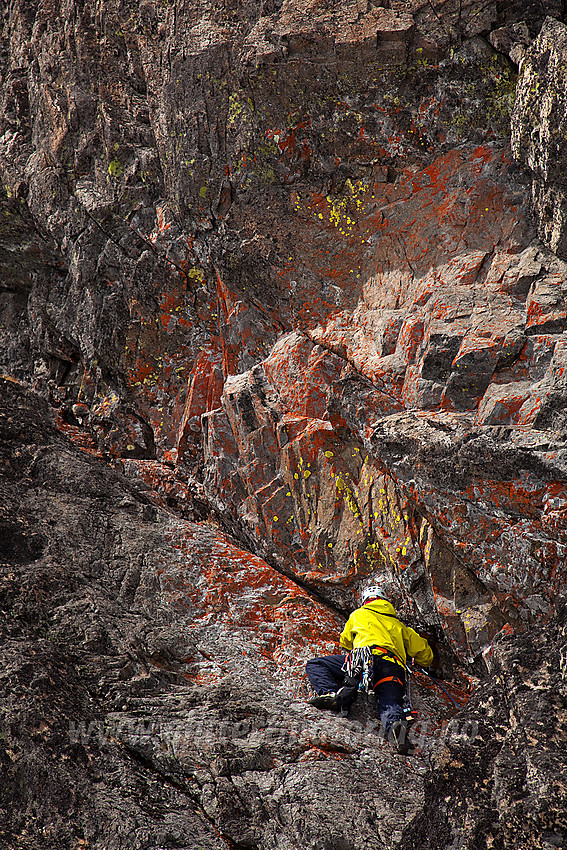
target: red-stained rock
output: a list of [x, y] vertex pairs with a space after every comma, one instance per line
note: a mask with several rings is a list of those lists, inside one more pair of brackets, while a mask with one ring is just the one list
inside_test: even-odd
[[264, 372], [268, 381], [278, 389], [278, 397], [282, 405], [295, 415], [315, 419], [324, 419], [326, 413], [330, 389], [348, 367], [344, 360], [323, 348], [315, 345], [302, 334], [296, 333], [279, 341], [263, 364]]
[[61, 432], [67, 435], [74, 444], [90, 455], [98, 457], [103, 457], [103, 453], [91, 433], [87, 431], [82, 427], [67, 423], [61, 414], [56, 414], [54, 418], [55, 423]]
[[[0, 410], [8, 452], [0, 550], [9, 567], [0, 589], [4, 698], [17, 718], [30, 711], [30, 739], [0, 730], [11, 836], [26, 837], [68, 845], [260, 847], [389, 847], [400, 844], [402, 828], [420, 806], [419, 763], [393, 762], [366, 727], [348, 738], [366, 707], [352, 721], [320, 715], [293, 697], [308, 695], [302, 664], [313, 653], [333, 652], [344, 615], [366, 583], [385, 580], [400, 614], [438, 628], [450, 693], [465, 701], [473, 672], [484, 676], [509, 629], [520, 643], [555, 617], [565, 578], [567, 356], [564, 245], [564, 11], [560, 3], [397, 0], [376, 5], [291, 0], [256, 7], [184, 2], [14, 3], [5, 9], [0, 36], [0, 175], [9, 197], [0, 200], [0, 355], [3, 369], [48, 399], [60, 430], [92, 457], [81, 456], [46, 424], [44, 407], [23, 393], [10, 399], [10, 419]], [[456, 834], [442, 818], [451, 790], [432, 803], [441, 832], [419, 839], [445, 847], [516, 841], [506, 813], [524, 793], [534, 766], [524, 762], [513, 793], [501, 788], [506, 758], [485, 776], [497, 746], [489, 735], [458, 753], [483, 779], [466, 800], [474, 835], [462, 821]], [[112, 713], [115, 735], [96, 750], [59, 742], [43, 761], [46, 779], [71, 760], [81, 780], [65, 799], [40, 775], [32, 757], [63, 701], [65, 721], [75, 704]], [[174, 718], [193, 738], [148, 736], [133, 745], [119, 723], [152, 714], [169, 731]], [[417, 701], [424, 715], [422, 739], [439, 734], [448, 706], [417, 677]], [[265, 716], [242, 740], [219, 726], [256, 720], [260, 707]], [[80, 772], [78, 762], [115, 779], [101, 784]], [[33, 702], [49, 680], [51, 708]], [[547, 821], [540, 831], [553, 845], [562, 841]], [[522, 704], [501, 735], [522, 724]], [[41, 656], [49, 675], [33, 680]], [[490, 816], [476, 816], [479, 794]], [[105, 815], [108, 798], [121, 818]]]
[[151, 458], [155, 457], [154, 432], [143, 419], [122, 403], [118, 395], [113, 392], [103, 398], [91, 408], [89, 422], [95, 435], [99, 446], [104, 454], [115, 458], [124, 457], [140, 457]]
[[476, 420], [479, 424], [488, 425], [495, 425], [513, 423], [517, 421], [516, 415], [525, 402], [530, 393], [531, 385], [526, 382], [516, 382], [509, 384], [492, 384], [485, 394], [478, 409]]
[[426, 409], [437, 408], [440, 404], [443, 396], [444, 388], [443, 383], [437, 383], [431, 380], [426, 380], [421, 377], [419, 373], [419, 367], [411, 366], [406, 372], [402, 393], [404, 405], [409, 408]]
[[558, 274], [555, 278], [550, 277], [539, 280], [533, 285], [527, 299], [527, 310], [526, 333], [561, 333], [565, 328], [567, 321], [567, 308], [565, 302], [564, 291], [567, 287], [564, 280], [564, 276]]
[[201, 416], [219, 406], [223, 382], [222, 360], [218, 353], [203, 351], [197, 359], [192, 371], [188, 382], [187, 397], [182, 419], [179, 428], [176, 449], [176, 461], [183, 463], [187, 463], [186, 455], [191, 449], [193, 456], [196, 452], [195, 446], [201, 446]]
[[90, 413], [90, 409], [87, 404], [81, 403], [74, 403], [71, 408], [73, 414], [80, 422], [87, 419]]

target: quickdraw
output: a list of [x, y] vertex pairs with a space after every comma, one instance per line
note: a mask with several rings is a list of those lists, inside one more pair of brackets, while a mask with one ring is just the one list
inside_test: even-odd
[[394, 659], [401, 664], [402, 663], [398, 656], [390, 650], [386, 648], [374, 645], [352, 649], [346, 656], [342, 669], [348, 676], [359, 680], [359, 690], [372, 693], [377, 685], [385, 681], [395, 681], [400, 683], [404, 688], [404, 683], [400, 678], [393, 676], [382, 679], [374, 685], [374, 659], [376, 655], [388, 657]]
[[346, 656], [342, 669], [347, 675], [360, 681], [359, 689], [368, 693], [372, 692], [373, 684], [373, 672], [374, 674], [372, 648], [367, 646], [354, 649], [349, 652]]

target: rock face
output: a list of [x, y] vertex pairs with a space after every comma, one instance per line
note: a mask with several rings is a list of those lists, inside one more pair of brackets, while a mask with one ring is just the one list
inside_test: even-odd
[[537, 217], [539, 236], [563, 259], [567, 254], [566, 229], [565, 171], [563, 167], [565, 126], [567, 120], [565, 98], [565, 75], [564, 58], [567, 47], [565, 26], [553, 18], [547, 18], [537, 39], [523, 59], [512, 123], [512, 147], [515, 155], [530, 171], [532, 186], [532, 202]]
[[[459, 847], [549, 847], [565, 842], [564, 788], [550, 790], [547, 811], [535, 791], [560, 775], [564, 690], [562, 604], [567, 546], [567, 265], [564, 170], [566, 28], [562, 3], [446, 2], [330, 3], [298, 1], [249, 4], [100, 0], [95, 4], [11, 0], [0, 18], [0, 352], [4, 465], [0, 551], [3, 568], [3, 840], [6, 846], [330, 848]], [[399, 612], [438, 629], [449, 692], [468, 707], [446, 726], [455, 708], [417, 676], [420, 745], [414, 762], [392, 758], [363, 699], [350, 720], [322, 717], [307, 706], [303, 664], [312, 654], [335, 652], [337, 634], [362, 585], [386, 578]]]
[[565, 609], [560, 607], [558, 622], [534, 636], [502, 637], [491, 655], [492, 684], [474, 694], [461, 716], [461, 735], [453, 736], [436, 755], [430, 781], [426, 788], [424, 812], [409, 827], [400, 846], [404, 848], [432, 848], [441, 846], [490, 847], [563, 847], [567, 837], [564, 778], [566, 774], [564, 746], [566, 717], [565, 653], [566, 649]]
[[[4, 847], [278, 847], [392, 847], [421, 803], [424, 765], [392, 760], [390, 747], [379, 735], [379, 723], [362, 705], [354, 719], [322, 717], [304, 702], [303, 665], [312, 653], [332, 654], [342, 619], [256, 556], [237, 547], [208, 522], [192, 523], [153, 505], [124, 478], [73, 446], [49, 421], [45, 402], [3, 379], [0, 423], [2, 438], [1, 588], [2, 716], [0, 755], [2, 766], [0, 835]], [[424, 745], [447, 711], [442, 701], [426, 695], [420, 706], [432, 719], [422, 733]]]

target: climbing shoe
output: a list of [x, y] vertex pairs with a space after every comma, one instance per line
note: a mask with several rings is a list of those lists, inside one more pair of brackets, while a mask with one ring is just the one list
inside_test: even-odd
[[316, 695], [308, 699], [308, 704], [316, 708], [329, 710], [338, 711], [340, 707], [337, 703], [336, 699], [337, 695], [334, 691], [329, 693]]
[[388, 739], [393, 746], [395, 752], [405, 755], [412, 754], [415, 748], [408, 737], [407, 726], [407, 721], [403, 720], [395, 720], [388, 733]]

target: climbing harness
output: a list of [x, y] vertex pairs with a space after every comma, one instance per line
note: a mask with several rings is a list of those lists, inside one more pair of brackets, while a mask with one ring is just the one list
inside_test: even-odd
[[[389, 648], [375, 645], [353, 649], [346, 656], [342, 669], [348, 676], [359, 681], [359, 690], [368, 694], [374, 692], [379, 685], [390, 681], [394, 681], [405, 687], [403, 702], [404, 717], [407, 722], [413, 722], [417, 717], [417, 712], [412, 708], [410, 680], [414, 672], [411, 667]], [[404, 683], [402, 679], [392, 675], [381, 679], [373, 684], [374, 672], [374, 659], [376, 655], [390, 659], [397, 662], [403, 666], [408, 674]], [[425, 669], [416, 665], [419, 670], [429, 677], [456, 707], [460, 709], [459, 705], [434, 676]], [[380, 615], [399, 619], [395, 615], [380, 613]]]
[[399, 684], [403, 687], [404, 683], [400, 678], [393, 676], [389, 676], [381, 679], [373, 685], [373, 691], [381, 684], [387, 682], [395, 682]]
[[387, 657], [387, 658], [398, 662], [408, 669], [407, 666], [397, 654], [390, 649], [376, 645], [373, 645], [371, 648], [374, 654]]

